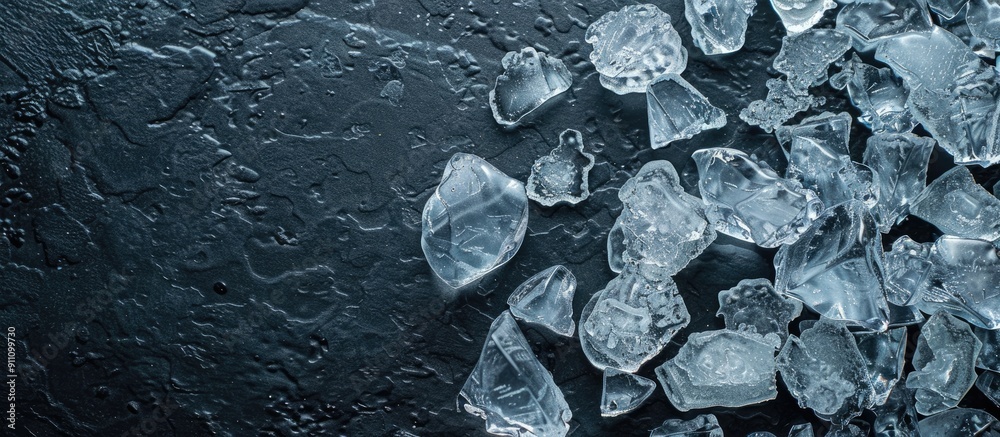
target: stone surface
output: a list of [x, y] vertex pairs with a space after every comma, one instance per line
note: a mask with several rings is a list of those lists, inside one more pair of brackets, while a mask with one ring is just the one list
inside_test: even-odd
[[553, 206], [563, 203], [573, 205], [583, 201], [590, 195], [589, 184], [589, 174], [594, 165], [594, 156], [584, 151], [584, 144], [582, 135], [579, 131], [568, 129], [559, 134], [559, 145], [548, 154], [537, 159], [532, 166], [530, 175], [527, 181], [526, 188], [528, 197], [544, 206]]
[[646, 89], [651, 148], [656, 149], [666, 147], [672, 142], [691, 138], [705, 130], [722, 128], [726, 123], [726, 116], [722, 110], [714, 106], [696, 89], [677, 74], [665, 74], [654, 79]]
[[575, 324], [573, 320], [573, 298], [578, 283], [572, 272], [562, 265], [557, 265], [537, 273], [520, 285], [512, 292], [507, 301], [511, 312], [515, 317], [526, 322], [542, 326], [560, 335], [571, 337], [575, 331]]
[[907, 376], [906, 387], [915, 390], [916, 408], [917, 412], [925, 416], [935, 414], [957, 406], [960, 400], [973, 385], [976, 378], [975, 363], [981, 348], [981, 343], [973, 334], [968, 324], [944, 312], [939, 312], [929, 318], [921, 328], [912, 362], [915, 369]]
[[513, 125], [518, 123], [549, 100], [569, 89], [572, 84], [572, 77], [562, 60], [538, 52], [531, 46], [518, 51], [509, 52], [502, 58], [503, 74], [497, 77], [494, 89], [489, 93], [490, 104], [495, 120], [502, 125]]
[[660, 75], [672, 73], [679, 74], [685, 69], [687, 62], [687, 51], [683, 46], [679, 35], [671, 23], [671, 17], [652, 4], [627, 5], [620, 10], [607, 13], [587, 27], [586, 42], [594, 46], [589, 57], [600, 75], [601, 83], [604, 87], [618, 94], [645, 92], [647, 85]]
[[602, 417], [613, 417], [628, 413], [640, 407], [655, 390], [656, 386], [655, 381], [610, 367], [606, 367], [603, 373], [602, 395], [600, 407]]

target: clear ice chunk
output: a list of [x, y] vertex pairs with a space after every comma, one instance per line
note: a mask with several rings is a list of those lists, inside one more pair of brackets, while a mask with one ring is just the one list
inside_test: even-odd
[[827, 80], [827, 69], [831, 63], [842, 58], [845, 53], [851, 48], [851, 39], [848, 34], [834, 29], [810, 29], [800, 33], [783, 37], [781, 49], [773, 62], [774, 69], [785, 74], [791, 88], [801, 94], [805, 94], [809, 88], [817, 85]]
[[604, 368], [602, 396], [600, 408], [602, 417], [615, 417], [633, 411], [642, 405], [655, 390], [656, 382], [644, 377], [621, 371], [611, 367]]
[[665, 147], [674, 141], [691, 138], [705, 130], [722, 128], [726, 123], [726, 115], [722, 110], [712, 105], [704, 95], [677, 74], [666, 74], [657, 78], [650, 83], [646, 92], [651, 148], [656, 149]]
[[[922, 313], [916, 308], [912, 306], [898, 306], [889, 301], [890, 321], [889, 326], [893, 327], [914, 325], [922, 323], [925, 319]], [[887, 293], [889, 288], [887, 283]]]
[[854, 333], [858, 346], [871, 377], [871, 386], [874, 392], [872, 402], [875, 406], [884, 404], [897, 383], [902, 378], [905, 359], [905, 351], [907, 343], [907, 330], [903, 326], [882, 332], [860, 332]]
[[804, 423], [792, 426], [789, 431], [788, 437], [813, 437], [815, 436], [813, 428], [811, 423]]
[[995, 405], [1000, 406], [1000, 374], [992, 371], [984, 371], [976, 380], [975, 385], [979, 391], [992, 401]]
[[950, 20], [956, 17], [962, 10], [968, 2], [970, 0], [928, 0], [928, 4], [931, 10], [944, 20]]
[[873, 423], [874, 437], [919, 437], [917, 415], [914, 405], [914, 396], [913, 391], [907, 388], [904, 381], [899, 381], [892, 390], [889, 396], [883, 404], [870, 407], [876, 417]]
[[879, 133], [869, 137], [862, 162], [878, 175], [879, 189], [878, 202], [872, 210], [881, 233], [887, 233], [891, 227], [904, 219], [908, 213], [909, 205], [925, 189], [927, 169], [930, 156], [933, 151], [935, 142], [931, 138], [920, 137], [910, 133]]
[[747, 123], [754, 126], [758, 126], [766, 132], [771, 132], [799, 113], [807, 110], [812, 107], [822, 105], [826, 101], [824, 97], [813, 96], [806, 93], [801, 95], [789, 85], [787, 81], [779, 79], [770, 79], [765, 82], [769, 91], [765, 99], [751, 102], [748, 107], [741, 110], [739, 117]]
[[680, 74], [687, 66], [687, 52], [676, 29], [672, 25], [670, 16], [651, 4], [627, 5], [620, 10], [608, 12], [587, 27], [585, 41], [593, 46], [590, 58], [600, 76], [600, 82], [606, 88], [618, 94], [645, 92], [647, 85], [660, 75], [672, 73]]
[[714, 218], [716, 229], [723, 233], [745, 241], [752, 241], [763, 247], [775, 247], [796, 241], [825, 207], [812, 190], [804, 189], [798, 181], [779, 177], [766, 163], [735, 149], [721, 148], [710, 148], [696, 151], [691, 155], [698, 168], [700, 193]]
[[827, 318], [844, 321], [875, 331], [884, 331], [888, 325], [888, 306], [885, 300], [881, 235], [875, 227], [874, 219], [864, 205], [857, 201], [849, 201], [827, 209], [795, 243], [781, 247], [775, 256], [776, 280], [775, 287], [778, 292], [798, 299], [814, 311]]
[[575, 324], [572, 317], [573, 313], [573, 299], [577, 284], [577, 280], [570, 270], [561, 265], [556, 265], [534, 275], [518, 286], [510, 296], [507, 302], [513, 315], [517, 318], [526, 322], [544, 327], [557, 334], [568, 337], [572, 337], [575, 330]]
[[704, 414], [687, 421], [680, 419], [666, 419], [661, 426], [651, 431], [650, 437], [724, 437], [724, 433], [718, 422], [717, 418], [712, 414]]
[[487, 431], [494, 434], [516, 437], [541, 436], [563, 436], [567, 434], [572, 413], [560, 390], [555, 384], [550, 373], [540, 364], [512, 316], [506, 310], [492, 324], [478, 362], [459, 394], [467, 402], [463, 405], [467, 412], [485, 419]]
[[946, 234], [962, 237], [995, 241], [1000, 239], [1000, 199], [992, 195], [984, 188], [976, 183], [969, 169], [963, 166], [956, 166], [935, 180], [911, 202], [910, 213], [932, 224]]
[[821, 319], [811, 327], [803, 330], [799, 338], [791, 334], [777, 357], [776, 366], [786, 386], [802, 408], [812, 408], [818, 417], [842, 426], [863, 412], [873, 395], [864, 360], [852, 335], [843, 322]]
[[489, 94], [489, 101], [496, 123], [507, 126], [515, 125], [550, 99], [568, 90], [572, 84], [572, 76], [561, 59], [537, 52], [533, 47], [526, 47], [519, 52], [513, 51], [506, 54], [501, 62], [505, 72], [497, 77], [495, 87]]
[[720, 308], [716, 315], [724, 317], [727, 329], [754, 333], [762, 336], [777, 348], [786, 340], [789, 333], [788, 324], [800, 315], [802, 310], [802, 303], [793, 299], [787, 299], [777, 293], [768, 279], [746, 279], [741, 281], [734, 287], [727, 290], [720, 291], [718, 297]]
[[903, 82], [888, 68], [877, 68], [862, 62], [856, 55], [846, 62], [843, 69], [831, 78], [831, 85], [837, 88], [847, 88], [852, 104], [861, 111], [858, 121], [871, 129], [874, 133], [889, 132], [911, 132], [916, 124], [907, 102], [909, 91]]
[[691, 27], [691, 33], [694, 44], [698, 47], [707, 55], [715, 55], [735, 52], [743, 47], [749, 19], [756, 5], [756, 0], [685, 0], [685, 16]]
[[742, 331], [733, 331], [729, 329], [694, 333], [690, 335], [675, 357], [656, 368], [656, 374], [671, 404], [680, 411], [713, 407], [737, 407], [759, 403], [777, 398], [777, 391], [774, 354], [777, 346], [758, 334]]
[[599, 369], [614, 367], [631, 373], [637, 371], [641, 365], [656, 356], [669, 342], [677, 332], [689, 324], [690, 316], [684, 302], [668, 272], [653, 266], [639, 266], [630, 264], [602, 290], [594, 294], [581, 313], [579, 335], [582, 348], [591, 363]]
[[955, 407], [973, 385], [976, 379], [975, 362], [981, 348], [981, 343], [975, 336], [967, 323], [945, 312], [939, 312], [932, 315], [921, 328], [912, 362], [914, 369], [907, 377], [906, 386], [915, 391], [916, 409], [919, 414], [927, 416]]
[[851, 122], [851, 116], [845, 112], [837, 114], [826, 112], [818, 115], [805, 118], [797, 125], [783, 126], [775, 130], [775, 135], [783, 149], [789, 153], [793, 142], [797, 140], [807, 140], [820, 144], [833, 155], [849, 155], [849, 146]]
[[946, 437], [1000, 437], [1000, 424], [995, 417], [983, 410], [967, 408], [959, 408], [940, 413], [920, 420], [918, 428], [921, 436]]
[[590, 195], [589, 186], [589, 173], [594, 165], [594, 155], [584, 152], [584, 145], [582, 135], [578, 130], [568, 129], [559, 134], [560, 144], [547, 155], [541, 157], [534, 162], [527, 183], [526, 188], [528, 197], [544, 206], [552, 206], [562, 203], [574, 205], [586, 199]]
[[645, 164], [638, 173], [624, 184], [618, 195], [624, 206], [608, 237], [609, 263], [613, 271], [621, 272], [626, 264], [654, 265], [672, 275], [684, 268], [689, 262], [700, 254], [717, 237], [714, 226], [707, 216], [706, 208], [701, 199], [687, 194], [681, 186], [676, 171], [670, 161], [658, 160]]
[[523, 183], [508, 176], [478, 156], [457, 152], [446, 165], [439, 185], [425, 204], [422, 215], [422, 250], [431, 268], [448, 286], [459, 288], [474, 282], [509, 261], [519, 249], [527, 228], [528, 214], [528, 201]]
[[969, 0], [966, 18], [966, 22], [973, 36], [983, 41], [989, 50], [1000, 50], [1000, 4], [993, 0]]
[[1000, 330], [993, 330], [982, 328], [977, 326], [973, 326], [973, 331], [982, 344], [981, 351], [976, 364], [978, 368], [989, 370], [996, 372], [1000, 372]]
[[837, 15], [836, 28], [851, 35], [855, 42], [854, 46], [860, 50], [865, 51], [871, 50], [880, 42], [891, 37], [908, 32], [915, 32], [928, 31], [932, 29], [933, 23], [925, 0], [873, 0], [853, 2], [845, 5]]
[[819, 22], [825, 12], [836, 7], [836, 3], [832, 0], [770, 0], [771, 5], [789, 34], [796, 34], [807, 30], [811, 28]]

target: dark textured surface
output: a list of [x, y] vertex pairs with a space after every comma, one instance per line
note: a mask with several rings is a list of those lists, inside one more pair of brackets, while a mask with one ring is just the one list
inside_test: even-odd
[[[781, 169], [781, 154], [773, 137], [738, 120], [738, 111], [763, 95], [783, 31], [765, 1], [751, 20], [747, 46], [738, 53], [709, 59], [692, 46], [681, 2], [659, 4], [673, 19], [692, 57], [683, 76], [728, 114], [728, 126], [654, 152], [649, 148], [643, 95], [618, 96], [601, 88], [582, 39], [586, 24], [623, 5], [607, 0], [575, 4], [551, 0], [495, 1], [419, 0], [138, 0], [0, 1], [0, 194], [0, 322], [17, 330], [17, 434], [22, 435], [483, 435], [483, 421], [456, 409], [455, 397], [477, 358], [491, 319], [505, 309], [507, 296], [522, 280], [555, 263], [565, 264], [579, 279], [575, 314], [613, 275], [606, 263], [605, 237], [620, 209], [616, 189], [647, 160], [669, 159], [689, 185], [696, 180], [690, 150], [724, 145], [756, 152]], [[532, 162], [557, 144], [559, 131], [570, 128], [582, 131], [587, 150], [598, 156], [591, 178], [592, 197], [575, 208], [531, 208], [528, 235], [513, 262], [475, 291], [455, 296], [438, 289], [419, 247], [420, 212], [453, 152], [475, 152], [515, 178], [526, 180]], [[574, 410], [573, 435], [645, 435], [667, 418], [695, 416], [673, 411], [660, 389], [642, 409], [614, 420], [599, 418], [600, 374], [588, 364], [577, 342], [524, 329]], [[486, 101], [504, 52], [530, 45], [563, 59], [574, 76], [574, 88], [526, 127], [503, 131], [493, 120]], [[671, 348], [641, 370], [646, 377], [693, 332], [718, 328], [716, 293], [748, 277], [773, 277], [772, 253], [722, 237], [676, 278], [693, 320]], [[783, 436], [791, 424], [817, 420], [782, 389], [778, 399], [761, 406], [714, 412], [732, 435], [767, 429]], [[824, 86], [828, 110], [847, 110], [847, 102]], [[851, 147], [858, 158], [867, 130], [856, 125]], [[904, 230], [930, 238], [926, 225], [909, 223]], [[939, 148], [932, 177], [949, 165]], [[976, 177], [992, 186], [996, 172], [978, 171]], [[967, 404], [985, 406], [982, 396], [972, 393]]]

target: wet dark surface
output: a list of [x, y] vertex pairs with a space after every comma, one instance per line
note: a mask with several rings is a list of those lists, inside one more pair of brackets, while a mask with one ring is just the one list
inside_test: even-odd
[[[609, 0], [578, 5], [550, 0], [512, 2], [255, 0], [0, 1], [0, 181], [0, 285], [0, 323], [16, 330], [16, 435], [485, 435], [483, 421], [456, 409], [455, 397], [477, 358], [491, 320], [506, 308], [507, 295], [524, 279], [553, 264], [563, 263], [579, 278], [575, 314], [613, 275], [606, 263], [605, 237], [620, 209], [616, 189], [646, 161], [664, 158], [674, 163], [689, 187], [696, 178], [690, 152], [699, 147], [726, 146], [752, 151], [783, 168], [776, 139], [739, 121], [738, 111], [762, 96], [784, 31], [766, 2], [757, 6], [743, 51], [709, 59], [692, 46], [681, 2], [658, 5], [671, 15], [691, 55], [684, 77], [728, 114], [728, 126], [656, 151], [649, 150], [644, 95], [619, 96], [601, 88], [582, 39], [586, 24], [621, 5]], [[587, 150], [598, 157], [590, 178], [592, 197], [576, 207], [531, 208], [528, 234], [518, 255], [496, 276], [461, 296], [447, 295], [436, 284], [419, 248], [420, 212], [452, 153], [477, 153], [513, 177], [526, 181], [532, 161], [557, 145], [560, 131], [572, 128], [582, 131]], [[523, 327], [544, 366], [552, 371], [574, 413], [572, 435], [645, 435], [664, 420], [706, 412], [677, 413], [660, 390], [639, 410], [614, 420], [599, 417], [601, 375], [588, 364], [576, 339], [562, 339]], [[563, 59], [575, 77], [572, 89], [526, 127], [504, 131], [493, 120], [486, 100], [503, 54], [529, 45]], [[693, 332], [724, 327], [715, 316], [717, 292], [745, 278], [773, 277], [772, 252], [722, 237], [676, 278], [693, 320], [668, 349], [639, 372], [648, 377]], [[731, 435], [767, 429], [784, 436], [791, 425], [809, 420], [824, 429], [811, 413], [798, 408], [779, 382], [779, 399], [760, 406], [713, 411]], [[885, 241], [908, 232], [921, 242], [935, 238], [935, 230], [912, 218]], [[813, 90], [828, 97], [824, 110], [857, 112], [826, 86]], [[947, 169], [949, 157], [939, 148], [932, 159], [932, 178]], [[851, 150], [859, 157], [868, 131], [855, 123]], [[978, 180], [992, 187], [998, 172], [975, 170]], [[987, 401], [973, 388], [965, 404], [986, 407]]]

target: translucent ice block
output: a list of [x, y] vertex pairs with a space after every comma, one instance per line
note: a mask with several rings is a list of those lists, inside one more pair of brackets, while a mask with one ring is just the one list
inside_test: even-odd
[[784, 298], [776, 292], [769, 279], [747, 279], [742, 281], [734, 287], [727, 290], [720, 291], [718, 296], [720, 307], [716, 315], [724, 317], [727, 329], [750, 332], [764, 336], [770, 342], [779, 347], [786, 339], [788, 335], [788, 325], [791, 321], [799, 316], [802, 310], [802, 305], [798, 300]]
[[956, 17], [962, 10], [968, 2], [968, 0], [928, 0], [928, 4], [931, 10], [941, 17], [942, 19], [949, 20]]
[[975, 363], [982, 344], [974, 335], [969, 325], [945, 312], [939, 312], [930, 317], [921, 329], [913, 359], [914, 370], [907, 376], [906, 387], [915, 390], [916, 406], [917, 412], [923, 415], [931, 415], [956, 407], [964, 395], [973, 385], [976, 378]]
[[788, 437], [813, 437], [815, 436], [813, 428], [811, 423], [804, 423], [792, 426], [789, 432]]
[[645, 92], [648, 84], [658, 76], [670, 73], [680, 74], [686, 67], [687, 53], [679, 35], [672, 25], [670, 16], [652, 4], [627, 5], [620, 10], [609, 12], [588, 26], [584, 40], [593, 46], [590, 58], [600, 76], [600, 82], [606, 88], [618, 94]]
[[888, 68], [877, 68], [862, 62], [855, 53], [852, 59], [846, 62], [842, 71], [831, 77], [831, 85], [837, 88], [847, 88], [852, 104], [862, 112], [857, 119], [875, 133], [886, 132], [911, 132], [917, 123], [907, 104], [909, 91], [900, 79]]
[[976, 365], [978, 368], [990, 370], [996, 372], [1000, 372], [1000, 330], [991, 330], [976, 326], [973, 326], [973, 331], [976, 336], [982, 343], [982, 347]]
[[571, 337], [575, 330], [575, 324], [572, 317], [573, 313], [573, 299], [577, 284], [575, 276], [565, 266], [557, 265], [542, 271], [529, 278], [514, 290], [507, 302], [513, 315], [519, 319], [544, 327], [559, 335]]
[[871, 385], [874, 392], [872, 403], [877, 406], [885, 403], [891, 392], [903, 374], [907, 333], [906, 328], [901, 327], [881, 332], [860, 332], [854, 333], [857, 343], [871, 378]]
[[905, 385], [905, 381], [900, 381], [895, 386], [886, 400], [883, 404], [870, 407], [877, 417], [873, 423], [873, 429], [875, 437], [915, 437], [919, 436], [917, 428], [917, 413], [914, 405], [915, 401], [913, 390], [908, 389]]
[[920, 420], [918, 429], [921, 436], [948, 437], [966, 437], [970, 436], [993, 437], [1000, 435], [1000, 422], [993, 416], [987, 412], [979, 409], [959, 408], [940, 413]]
[[851, 39], [849, 35], [834, 29], [810, 29], [800, 33], [783, 37], [781, 49], [773, 62], [774, 69], [785, 74], [791, 88], [801, 94], [806, 93], [809, 88], [817, 85], [827, 80], [827, 69], [831, 63], [841, 58], [851, 46]]
[[601, 416], [606, 417], [614, 417], [630, 412], [638, 408], [654, 391], [656, 387], [656, 382], [644, 377], [621, 371], [611, 367], [604, 368], [601, 407]]
[[647, 91], [647, 105], [651, 146], [654, 149], [665, 147], [674, 141], [691, 138], [704, 130], [721, 128], [726, 124], [726, 117], [724, 112], [710, 103], [706, 97], [677, 74], [667, 74], [657, 78], [649, 84]]
[[910, 209], [910, 213], [932, 224], [945, 233], [956, 236], [994, 241], [1000, 239], [1000, 199], [992, 195], [980, 185], [976, 183], [970, 171], [965, 166], [957, 166], [934, 180], [926, 189], [913, 199]]
[[802, 94], [792, 88], [787, 81], [779, 79], [770, 79], [765, 83], [769, 91], [765, 99], [751, 102], [749, 106], [740, 111], [739, 117], [747, 123], [754, 126], [758, 126], [766, 132], [771, 132], [799, 113], [807, 110], [812, 107], [821, 105], [825, 103], [825, 98], [809, 95], [808, 93]]
[[849, 146], [851, 122], [850, 114], [843, 112], [836, 114], [829, 112], [825, 112], [821, 114], [804, 118], [801, 122], [796, 125], [783, 126], [775, 130], [775, 135], [784, 150], [789, 153], [793, 142], [797, 140], [807, 140], [819, 144], [831, 155], [849, 155]]
[[650, 437], [724, 437], [723, 431], [718, 422], [717, 418], [712, 414], [704, 414], [687, 421], [680, 419], [668, 419], [659, 427], [651, 431]]
[[501, 61], [505, 72], [497, 77], [495, 86], [488, 96], [495, 120], [502, 125], [512, 125], [517, 123], [548, 100], [568, 90], [572, 84], [572, 75], [560, 59], [538, 52], [533, 48], [527, 47], [518, 52], [508, 52]]
[[691, 27], [692, 38], [695, 45], [708, 55], [724, 54], [738, 51], [744, 44], [748, 19], [753, 14], [753, 10], [756, 5], [756, 0], [685, 0], [685, 16]]
[[933, 25], [925, 0], [873, 0], [854, 2], [844, 5], [837, 17], [836, 28], [850, 34], [854, 39], [854, 46], [860, 50], [869, 50], [885, 39], [907, 32], [916, 31], [930, 31]]
[[989, 50], [1000, 50], [1000, 4], [992, 0], [969, 0], [966, 21], [972, 35], [983, 41]]
[[990, 371], [986, 371], [981, 373], [976, 380], [975, 385], [980, 392], [981, 392], [995, 404], [1000, 407], [1000, 373]]
[[826, 206], [830, 206], [852, 200], [858, 200], [868, 208], [872, 208], [877, 204], [880, 193], [877, 176], [872, 169], [865, 165], [852, 162], [849, 155], [837, 153], [829, 144], [808, 138], [794, 138], [791, 143], [786, 177], [800, 181], [804, 187], [814, 191]]
[[772, 7], [779, 17], [782, 23], [789, 34], [799, 33], [807, 30], [811, 28], [820, 21], [825, 11], [836, 7], [836, 3], [832, 0], [770, 0]]
[[920, 137], [910, 133], [880, 133], [869, 137], [864, 154], [863, 162], [878, 175], [879, 193], [878, 202], [872, 210], [881, 232], [886, 233], [891, 227], [904, 219], [911, 203], [925, 189], [928, 161], [933, 150], [935, 142], [931, 138]]
[[574, 205], [586, 199], [590, 195], [589, 186], [589, 173], [594, 165], [594, 155], [584, 152], [584, 145], [582, 135], [578, 130], [566, 129], [560, 136], [560, 144], [547, 155], [536, 160], [532, 167], [526, 187], [528, 197], [544, 206], [552, 206], [562, 203]]

